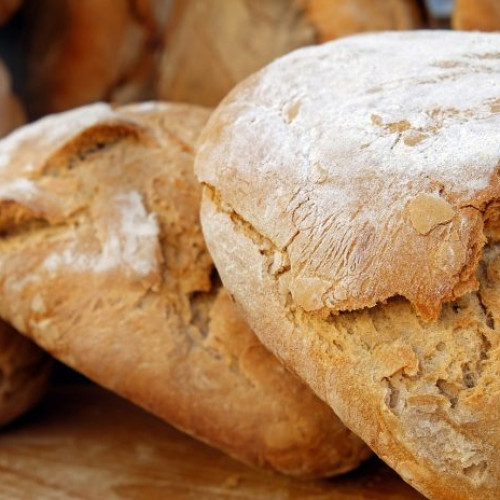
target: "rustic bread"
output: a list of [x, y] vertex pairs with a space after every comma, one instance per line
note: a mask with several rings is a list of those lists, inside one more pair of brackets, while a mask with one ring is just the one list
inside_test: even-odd
[[234, 0], [222, 2], [218, 0], [174, 0], [165, 35], [164, 49], [160, 66], [158, 92], [159, 98], [205, 105], [216, 105], [235, 84], [273, 59], [299, 47], [328, 40], [361, 31], [396, 29], [410, 29], [420, 26], [423, 18], [416, 0], [298, 0]]
[[455, 3], [452, 20], [452, 25], [454, 29], [461, 30], [500, 31], [500, 2], [497, 0], [455, 0]]
[[328, 475], [348, 471], [369, 455], [366, 447], [339, 422], [331, 410], [269, 354], [239, 317], [228, 295], [222, 289], [205, 246], [198, 220], [201, 191], [193, 172], [193, 144], [209, 113], [205, 109], [187, 106], [148, 103], [114, 110], [103, 103], [47, 118], [24, 128], [0, 143], [0, 157], [5, 162], [0, 174], [0, 299], [0, 314], [53, 355], [99, 383], [147, 409], [185, 431], [246, 462], [297, 476]]
[[22, 4], [22, 0], [0, 0], [0, 26], [6, 23]]
[[432, 499], [497, 499], [500, 486], [500, 241], [499, 223], [500, 111], [500, 35], [459, 32], [415, 32], [359, 35], [319, 47], [303, 49], [282, 58], [239, 85], [215, 111], [201, 137], [196, 164], [198, 175], [205, 186], [201, 217], [207, 244], [226, 287], [241, 305], [247, 320], [263, 342], [332, 406], [341, 419], [409, 482]]
[[111, 1], [93, 0], [78, 1], [70, 0], [39, 0], [27, 9], [29, 42], [28, 53], [28, 112], [35, 117], [103, 99], [118, 102], [128, 102], [149, 97], [153, 94], [153, 85], [156, 53], [160, 42], [171, 0], [115, 0]]
[[9, 74], [3, 62], [0, 59], [0, 137], [4, 136], [20, 125], [24, 123], [25, 119], [24, 111], [18, 99], [13, 94], [11, 88], [11, 82]]

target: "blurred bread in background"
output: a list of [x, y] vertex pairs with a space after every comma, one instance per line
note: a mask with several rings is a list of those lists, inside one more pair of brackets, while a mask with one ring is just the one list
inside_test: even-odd
[[19, 8], [22, 3], [22, 0], [0, 0], [0, 25], [2, 25], [9, 20], [13, 13]]
[[452, 21], [453, 28], [457, 30], [500, 31], [500, 0], [455, 0], [455, 6]]
[[352, 34], [369, 31], [402, 30], [414, 29], [422, 26], [423, 16], [418, 0], [302, 0], [306, 10], [306, 15], [316, 32], [316, 41], [323, 42]]
[[27, 104], [30, 117], [34, 118], [101, 100], [123, 103], [154, 98], [212, 106], [218, 103], [235, 84], [276, 58], [300, 47], [363, 31], [411, 29], [422, 27], [423, 15], [417, 0], [131, 0], [36, 0], [27, 5]]
[[26, 11], [28, 44], [27, 65], [28, 78], [27, 89], [28, 112], [32, 118], [76, 107], [83, 104], [100, 100], [127, 102], [152, 97], [155, 60], [171, 0], [35, 0]]
[[224, 2], [216, 0], [175, 0], [165, 34], [164, 49], [159, 72], [158, 95], [160, 99], [186, 102], [212, 106], [217, 104], [235, 84], [273, 60], [299, 47], [329, 40], [361, 31], [407, 29], [419, 28], [423, 23], [423, 15], [416, 0], [272, 0], [264, 2], [257, 0], [235, 0]]
[[0, 59], [0, 138], [25, 122], [25, 116], [24, 111], [20, 102], [13, 94], [11, 90], [11, 81], [10, 76], [3, 62]]

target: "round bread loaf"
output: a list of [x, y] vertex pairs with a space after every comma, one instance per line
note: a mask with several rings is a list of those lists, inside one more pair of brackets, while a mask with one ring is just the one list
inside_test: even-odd
[[159, 78], [158, 94], [161, 99], [208, 105], [216, 105], [235, 84], [278, 57], [302, 46], [325, 41], [356, 32], [395, 29], [411, 29], [421, 26], [422, 14], [417, 0], [232, 0], [228, 1], [212, 0], [174, 0], [165, 35]]
[[500, 31], [500, 2], [497, 0], [455, 0], [452, 22], [453, 28], [457, 30]]
[[148, 103], [114, 110], [103, 103], [49, 117], [22, 129], [0, 143], [0, 232], [0, 299], [0, 314], [60, 360], [78, 370], [100, 384], [137, 403], [181, 429], [225, 451], [242, 461], [297, 476], [320, 476], [344, 472], [355, 467], [370, 454], [364, 444], [341, 424], [332, 411], [268, 352], [240, 318], [229, 296], [223, 291], [206, 248], [198, 221], [201, 190], [193, 171], [194, 143], [209, 114], [208, 110], [191, 106]]
[[27, 9], [28, 26], [28, 51], [27, 108], [31, 116], [38, 117], [48, 113], [61, 111], [99, 100], [110, 100], [116, 102], [126, 102], [152, 97], [155, 68], [155, 57], [159, 46], [171, 0], [114, 0], [110, 1], [96, 0], [38, 0]]
[[500, 35], [457, 32], [424, 31], [362, 35], [295, 52], [282, 58], [240, 84], [215, 111], [201, 136], [196, 169], [205, 186], [201, 217], [206, 240], [225, 286], [241, 305], [246, 318], [261, 340], [334, 409], [341, 419], [409, 482], [431, 499], [497, 499], [500, 486], [500, 213]]

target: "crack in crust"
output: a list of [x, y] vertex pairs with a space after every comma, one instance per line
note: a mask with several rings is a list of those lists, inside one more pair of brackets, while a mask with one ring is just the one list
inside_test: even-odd
[[[292, 338], [301, 339], [300, 344], [309, 347], [320, 366], [313, 367], [297, 361], [297, 353], [286, 345], [287, 340], [277, 341], [259, 326], [252, 309], [246, 309], [247, 316], [264, 342], [285, 360], [286, 364], [307, 380], [321, 397], [330, 402], [343, 418], [348, 414], [351, 425], [391, 464], [405, 456], [408, 465], [422, 455], [433, 469], [443, 473], [462, 474], [473, 488], [489, 487], [499, 474], [495, 451], [500, 445], [497, 441], [490, 443], [485, 434], [491, 431], [490, 419], [498, 419], [497, 388], [496, 378], [500, 361], [500, 334], [494, 327], [500, 317], [500, 245], [492, 242], [485, 247], [477, 272], [480, 288], [444, 306], [438, 322], [431, 323], [420, 320], [406, 300], [397, 297], [371, 308], [327, 315], [305, 311], [290, 301], [286, 275], [277, 275], [272, 272], [274, 259], [287, 261], [286, 249], [280, 249], [269, 239], [263, 236], [221, 199], [215, 187], [204, 184], [204, 199], [230, 220], [234, 234], [241, 234], [255, 245], [262, 260], [262, 269], [267, 275], [264, 280], [278, 299], [286, 317], [293, 326]], [[354, 365], [360, 379], [361, 394], [369, 400], [377, 394], [367, 407], [354, 403], [354, 411], [350, 406], [353, 394], [336, 385], [334, 391], [346, 396], [341, 404], [328, 385], [328, 370], [345, 383], [346, 377], [342, 370], [353, 370]], [[401, 449], [392, 449], [390, 453], [373, 438], [367, 439], [366, 429], [358, 428], [356, 412], [371, 414], [369, 428], [378, 417], [381, 422], [393, 422], [394, 429], [386, 431]], [[208, 241], [215, 260], [219, 262], [220, 250]], [[249, 306], [240, 296], [249, 292], [242, 289], [237, 297], [244, 308]], [[234, 291], [232, 279], [223, 273], [227, 286]], [[208, 231], [214, 230], [209, 219], [203, 219]], [[352, 360], [349, 369], [345, 364], [346, 355]]]

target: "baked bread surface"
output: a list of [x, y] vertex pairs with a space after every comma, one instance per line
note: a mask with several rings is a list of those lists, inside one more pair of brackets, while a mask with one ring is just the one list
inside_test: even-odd
[[268, 352], [240, 318], [231, 299], [221, 287], [205, 245], [198, 220], [201, 189], [193, 173], [194, 142], [210, 111], [191, 106], [147, 103], [117, 110], [101, 103], [47, 118], [18, 131], [0, 144], [0, 156], [6, 163], [0, 174], [0, 231], [0, 285], [5, 298], [0, 306], [1, 315], [59, 359], [108, 388], [142, 406], [181, 429], [248, 463], [299, 476], [329, 475], [350, 470], [370, 454], [364, 444], [341, 424], [332, 411]]
[[497, 499], [500, 485], [500, 386], [498, 234], [498, 172], [500, 156], [500, 35], [448, 32], [407, 32], [356, 36], [319, 47], [303, 49], [282, 58], [240, 84], [215, 111], [202, 135], [195, 168], [205, 186], [201, 217], [207, 244], [225, 285], [240, 304], [247, 320], [263, 342], [332, 406], [341, 419], [409, 482], [432, 499]]

